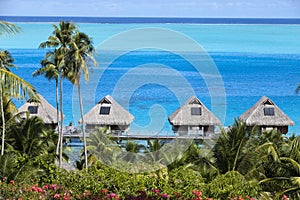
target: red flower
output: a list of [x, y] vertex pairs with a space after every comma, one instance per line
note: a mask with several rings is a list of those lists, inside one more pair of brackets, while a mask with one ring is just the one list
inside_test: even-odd
[[103, 189], [99, 191], [101, 192], [99, 193], [104, 194], [108, 192], [108, 190], [107, 189]]
[[55, 194], [54, 197], [54, 199], [56, 199], [60, 198], [60, 194]]
[[14, 180], [12, 180], [9, 182], [13, 185], [15, 185], [15, 184]]
[[192, 193], [193, 194], [198, 197], [201, 197], [202, 196], [202, 192], [199, 190], [193, 190]]
[[37, 186], [35, 185], [34, 184], [31, 188], [31, 191], [36, 191], [37, 190]]

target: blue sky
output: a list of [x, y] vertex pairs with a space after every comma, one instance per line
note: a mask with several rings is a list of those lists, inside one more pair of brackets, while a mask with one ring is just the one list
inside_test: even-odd
[[109, 17], [187, 17], [233, 17], [288, 18], [300, 18], [300, 1], [296, 0], [0, 0], [0, 15], [19, 16], [86, 16]]

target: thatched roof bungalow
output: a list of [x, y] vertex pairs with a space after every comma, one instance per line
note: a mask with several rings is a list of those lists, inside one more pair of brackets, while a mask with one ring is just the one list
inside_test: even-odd
[[[87, 113], [83, 116], [87, 131], [95, 129], [97, 127], [108, 127], [109, 130], [115, 132], [119, 131], [122, 132], [126, 132], [129, 130], [130, 124], [134, 119], [134, 117], [118, 103], [110, 96], [108, 95], [103, 98]], [[82, 120], [80, 118], [79, 122], [80, 124]]]
[[284, 134], [288, 133], [288, 126], [293, 126], [294, 122], [269, 98], [265, 96], [262, 96], [257, 103], [241, 115], [239, 116], [239, 120], [245, 122], [247, 126], [251, 127], [255, 126], [259, 127], [261, 131], [266, 131], [275, 129]]
[[214, 133], [215, 127], [217, 125], [222, 125], [215, 115], [209, 111], [206, 107], [197, 97], [193, 96], [192, 96], [179, 108], [170, 115], [168, 119], [172, 126], [172, 128], [174, 132], [180, 134], [178, 135], [187, 134], [196, 134], [205, 136], [210, 133]]
[[54, 129], [56, 128], [60, 120], [60, 112], [59, 114], [59, 118], [57, 121], [57, 109], [52, 106], [42, 95], [38, 94], [39, 99], [38, 102], [35, 100], [30, 99], [25, 102], [18, 110], [18, 114], [19, 113], [23, 112], [22, 117], [25, 117], [25, 112], [29, 112], [29, 116], [36, 116], [40, 118], [44, 121], [45, 124], [50, 126]]

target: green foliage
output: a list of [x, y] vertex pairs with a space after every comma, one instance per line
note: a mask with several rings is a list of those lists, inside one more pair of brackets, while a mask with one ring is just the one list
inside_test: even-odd
[[244, 177], [243, 175], [236, 171], [231, 171], [224, 174], [222, 174], [218, 176], [212, 181], [208, 184], [206, 185], [205, 190], [206, 194], [213, 198], [220, 199], [228, 199], [228, 197], [236, 197], [240, 196], [244, 197], [248, 195], [248, 196], [257, 197], [259, 194], [259, 187], [257, 182], [253, 181], [247, 181]]

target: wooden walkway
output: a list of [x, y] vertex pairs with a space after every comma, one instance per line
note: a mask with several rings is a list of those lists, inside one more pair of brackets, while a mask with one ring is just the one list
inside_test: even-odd
[[[201, 140], [205, 140], [212, 139], [212, 137], [210, 136], [192, 135], [181, 136], [173, 135], [150, 135], [132, 134], [126, 134], [119, 135], [115, 134], [111, 134], [107, 136], [111, 137], [109, 138], [120, 140], [173, 140], [178, 139]], [[82, 134], [66, 134], [68, 133], [64, 134], [64, 137], [69, 138], [82, 138]], [[89, 137], [88, 133], [87, 136], [88, 137]]]

